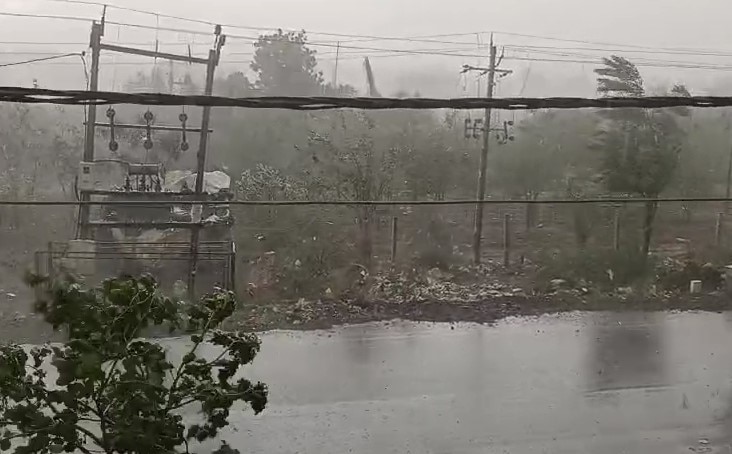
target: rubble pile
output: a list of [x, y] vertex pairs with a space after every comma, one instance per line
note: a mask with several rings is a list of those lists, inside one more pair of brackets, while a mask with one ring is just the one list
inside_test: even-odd
[[472, 282], [456, 282], [454, 274], [434, 268], [422, 276], [415, 277], [411, 274], [402, 273], [376, 276], [369, 296], [375, 300], [398, 302], [432, 302], [455, 303], [479, 303], [490, 299], [525, 295], [524, 290], [520, 288], [513, 288], [495, 280], [479, 279]]

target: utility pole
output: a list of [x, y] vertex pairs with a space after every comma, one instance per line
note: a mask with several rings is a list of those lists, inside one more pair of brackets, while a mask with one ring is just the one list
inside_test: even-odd
[[339, 67], [340, 45], [340, 40], [337, 44], [335, 61], [334, 76], [334, 83], [333, 81], [334, 88], [337, 92], [338, 86], [338, 71]]
[[[473, 262], [478, 265], [481, 261], [481, 248], [483, 228], [484, 204], [486, 190], [487, 168], [487, 160], [490, 146], [491, 120], [492, 110], [490, 107], [485, 109], [485, 115], [482, 128], [478, 128], [477, 124], [473, 126], [473, 135], [478, 130], [482, 131], [483, 144], [480, 157], [478, 185], [477, 188], [477, 203], [475, 209], [473, 240]], [[487, 99], [492, 99], [494, 94], [496, 75], [498, 73], [502, 76], [508, 75], [512, 71], [498, 69], [499, 63], [497, 55], [497, 50], [491, 35], [490, 46], [490, 59], [488, 68], [473, 67], [466, 64], [463, 68], [463, 72], [472, 71], [479, 71], [488, 76]], [[508, 134], [508, 128], [509, 124], [507, 121], [501, 131], [505, 131], [504, 141], [513, 140], [513, 137]], [[468, 126], [469, 120], [466, 120], [466, 137], [468, 134]]]
[[[168, 84], [172, 92], [175, 84], [173, 72], [174, 67], [172, 62], [176, 61], [185, 63], [206, 65], [207, 69], [206, 75], [205, 96], [212, 96], [215, 70], [219, 63], [221, 50], [227, 40], [218, 24], [215, 29], [216, 42], [207, 59], [190, 56], [190, 48], [187, 56], [162, 52], [146, 50], [112, 44], [102, 43], [101, 39], [104, 34], [105, 16], [103, 15], [101, 23], [93, 22], [90, 43], [92, 58], [89, 91], [98, 91], [100, 51], [137, 55], [158, 59], [165, 59], [171, 62]], [[97, 122], [96, 108], [92, 103], [89, 107], [86, 123], [83, 162], [94, 163], [94, 140], [96, 127], [110, 128], [111, 134], [110, 149], [115, 150], [114, 133], [115, 129], [146, 129], [148, 133], [148, 142], [152, 143], [149, 135], [151, 130], [181, 131], [183, 135], [182, 149], [186, 150], [185, 132], [200, 132], [200, 139], [197, 157], [195, 196], [197, 201], [202, 201], [204, 197], [204, 177], [208, 136], [210, 129], [211, 106], [204, 106], [203, 111], [201, 129], [185, 127], [185, 111], [180, 115], [182, 127], [151, 125], [151, 119], [146, 119], [148, 123], [144, 125], [114, 123], [114, 112], [108, 115], [111, 123], [107, 124]], [[192, 207], [191, 238], [190, 250], [191, 254], [189, 278], [189, 292], [193, 294], [198, 257], [201, 223], [202, 203]], [[88, 205], [81, 205], [79, 221], [79, 237], [92, 240], [92, 225]], [[96, 191], [81, 191], [81, 200], [88, 202]]]
[[[195, 192], [197, 200], [202, 200], [203, 196], [208, 133], [210, 124], [211, 106], [207, 105], [203, 109], [199, 147], [197, 155], [197, 163]], [[225, 43], [225, 35], [221, 35], [221, 27], [217, 25], [215, 48], [210, 50], [208, 60], [206, 76], [206, 83], [204, 92], [205, 96], [211, 96], [213, 91], [214, 78], [215, 70], [219, 62], [222, 47]], [[189, 281], [188, 286], [189, 294], [192, 299], [195, 295], [196, 274], [197, 270], [199, 245], [201, 226], [201, 219], [191, 219], [195, 224], [192, 229], [191, 234], [191, 259], [189, 267]], [[192, 207], [192, 217], [194, 212], [202, 212], [202, 205]]]
[[[89, 90], [94, 92], [98, 90], [101, 39], [104, 34], [104, 26], [105, 20], [103, 15], [101, 23], [93, 22], [90, 40], [90, 44], [92, 59], [90, 73]], [[83, 161], [90, 162], [94, 161], [95, 147], [95, 126], [97, 115], [96, 105], [90, 104], [87, 108], [88, 110], [85, 128], [85, 137], [83, 157]], [[86, 204], [81, 206], [79, 214], [80, 220], [79, 234], [81, 239], [91, 239], [91, 231], [88, 224], [90, 216], [90, 206]], [[89, 202], [91, 199], [91, 194], [83, 192], [80, 198], [82, 202]]]
[[[731, 195], [732, 191], [732, 148], [730, 151], [728, 167], [727, 173], [726, 192], [726, 198], [729, 199]], [[729, 206], [729, 201], [727, 203]]]

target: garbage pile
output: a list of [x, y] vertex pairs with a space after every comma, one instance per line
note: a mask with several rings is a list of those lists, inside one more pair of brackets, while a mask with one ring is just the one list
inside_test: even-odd
[[485, 278], [477, 279], [472, 282], [456, 282], [453, 273], [434, 268], [422, 275], [402, 272], [376, 276], [369, 295], [371, 299], [392, 302], [418, 302], [471, 303], [483, 302], [491, 299], [518, 296], [525, 296], [524, 289], [508, 286], [504, 283]]

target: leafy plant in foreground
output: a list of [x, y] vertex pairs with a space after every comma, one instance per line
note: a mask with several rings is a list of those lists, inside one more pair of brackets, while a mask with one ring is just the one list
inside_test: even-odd
[[[190, 453], [191, 444], [214, 438], [228, 423], [229, 412], [235, 402], [244, 402], [259, 414], [267, 403], [267, 385], [235, 377], [240, 367], [253, 361], [260, 348], [259, 338], [252, 334], [229, 333], [217, 329], [235, 311], [236, 301], [233, 293], [219, 290], [205, 297], [197, 304], [186, 307], [162, 295], [154, 279], [145, 277], [108, 279], [98, 288], [86, 289], [78, 283], [68, 280], [51, 282], [47, 300], [38, 302], [38, 310], [55, 329], [64, 329], [70, 338], [64, 345], [47, 345], [29, 349], [16, 345], [0, 346], [0, 450], [19, 453], [95, 452], [114, 453]], [[163, 344], [142, 338], [144, 330], [153, 326], [167, 326], [172, 331], [181, 329], [190, 333], [190, 347], [179, 361], [171, 360]], [[198, 424], [186, 425], [183, 420], [184, 409], [203, 420]], [[218, 353], [212, 358], [199, 356], [204, 345], [214, 348]], [[218, 452], [236, 452], [225, 443]]]

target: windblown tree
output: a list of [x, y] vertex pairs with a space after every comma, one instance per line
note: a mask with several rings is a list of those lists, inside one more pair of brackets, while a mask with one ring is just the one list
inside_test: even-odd
[[[679, 121], [681, 117], [687, 117], [691, 114], [687, 108], [669, 109], [616, 109], [603, 111], [599, 114], [602, 118], [593, 144], [603, 153], [602, 171], [607, 188], [612, 192], [633, 195], [646, 198], [657, 198], [672, 180], [678, 164], [685, 132]], [[623, 57], [613, 56], [603, 60], [605, 66], [596, 70], [599, 95], [611, 97], [641, 97], [646, 95], [643, 78], [635, 65]], [[644, 258], [649, 254], [654, 222], [659, 202], [650, 201], [645, 203], [645, 212], [643, 221], [641, 253]], [[669, 95], [678, 96], [691, 96], [684, 85], [675, 85]]]

